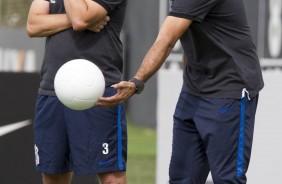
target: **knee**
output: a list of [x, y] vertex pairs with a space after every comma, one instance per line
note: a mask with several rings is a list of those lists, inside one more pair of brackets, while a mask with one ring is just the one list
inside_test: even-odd
[[43, 173], [42, 175], [43, 179], [43, 183], [46, 184], [70, 184], [72, 176], [72, 173], [58, 174], [49, 174]]
[[124, 172], [115, 172], [111, 173], [105, 173], [99, 174], [99, 178], [102, 184], [126, 184], [126, 173]]

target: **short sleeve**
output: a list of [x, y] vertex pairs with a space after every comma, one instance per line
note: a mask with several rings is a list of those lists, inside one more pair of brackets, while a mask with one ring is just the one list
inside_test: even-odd
[[116, 7], [122, 4], [126, 3], [126, 0], [92, 0], [94, 1], [102, 6], [106, 9], [108, 13], [112, 11]]
[[217, 2], [219, 0], [170, 0], [170, 6], [169, 15], [183, 18], [192, 19], [190, 20], [201, 22], [214, 6]]

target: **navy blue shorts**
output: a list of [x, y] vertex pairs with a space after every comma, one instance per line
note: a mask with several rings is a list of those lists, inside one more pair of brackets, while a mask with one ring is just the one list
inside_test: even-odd
[[191, 95], [186, 92], [182, 91], [179, 98], [174, 115], [173, 139], [172, 154], [169, 171], [170, 179], [170, 184], [205, 184], [209, 171], [211, 171], [214, 184], [246, 184], [246, 172], [248, 168], [251, 153], [255, 116], [258, 98], [258, 95], [250, 100], [247, 95], [241, 99], [224, 99], [204, 98]]
[[[76, 174], [87, 174], [120, 171], [125, 171], [126, 167], [127, 142], [126, 118], [124, 105], [119, 105], [116, 107], [110, 108], [94, 107], [87, 110], [79, 111], [73, 110], [66, 107], [54, 96], [38, 96], [36, 107], [36, 112], [34, 126], [35, 152], [36, 166], [38, 171], [50, 174], [60, 174], [72, 171]], [[104, 96], [111, 96], [115, 94], [116, 90], [112, 88], [106, 88]]]

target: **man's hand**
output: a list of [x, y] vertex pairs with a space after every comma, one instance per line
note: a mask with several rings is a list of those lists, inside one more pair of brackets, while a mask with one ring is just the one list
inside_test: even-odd
[[104, 30], [104, 28], [110, 20], [110, 17], [108, 16], [104, 16], [106, 17], [102, 19], [95, 24], [91, 27], [88, 28], [88, 30], [95, 32], [100, 32], [103, 28]]
[[117, 89], [117, 93], [113, 96], [109, 97], [101, 97], [97, 103], [96, 104], [97, 106], [108, 107], [112, 107], [125, 102], [128, 99], [135, 93], [136, 89], [136, 85], [132, 82], [124, 81], [120, 81], [122, 82], [112, 85], [113, 88]]

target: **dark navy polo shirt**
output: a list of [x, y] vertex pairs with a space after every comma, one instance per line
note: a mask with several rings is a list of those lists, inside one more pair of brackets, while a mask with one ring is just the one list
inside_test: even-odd
[[250, 28], [247, 21], [243, 0], [172, 0], [169, 15], [193, 20], [189, 28], [182, 36], [180, 40], [187, 58], [187, 64], [184, 70], [184, 89], [194, 95], [205, 97], [218, 98], [241, 98], [243, 89], [246, 88], [251, 97], [255, 96], [264, 86], [259, 60], [256, 53], [256, 49], [251, 36]]

